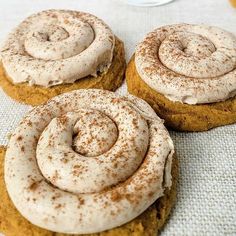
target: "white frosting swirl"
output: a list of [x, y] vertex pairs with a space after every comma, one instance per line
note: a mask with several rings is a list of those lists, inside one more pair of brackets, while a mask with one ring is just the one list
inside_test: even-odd
[[98, 71], [102, 72], [108, 69], [112, 61], [114, 44], [114, 36], [111, 30], [103, 21], [92, 15], [87, 13], [67, 10], [47, 10], [33, 15], [24, 20], [19, 26], [12, 31], [1, 50], [1, 60], [7, 75], [11, 78], [14, 83], [29, 82], [30, 85], [35, 84], [47, 87], [64, 83], [72, 83], [81, 78], [91, 75], [96, 76]]
[[220, 28], [202, 25], [178, 24], [159, 28], [149, 33], [141, 43], [137, 47], [135, 55], [135, 62], [137, 70], [142, 79], [152, 88], [165, 96], [172, 101], [178, 101], [189, 104], [195, 104], [216, 102], [225, 100], [236, 95], [236, 37], [232, 34]]
[[99, 90], [77, 90], [54, 98], [45, 104], [35, 108], [24, 118], [11, 137], [5, 157], [5, 180], [8, 192], [14, 204], [21, 214], [34, 224], [52, 231], [78, 234], [99, 232], [119, 226], [138, 216], [158, 198], [164, 194], [164, 189], [171, 186], [171, 165], [174, 149], [172, 141], [162, 122], [148, 104], [142, 100], [132, 96], [126, 97], [119, 97], [111, 92]]

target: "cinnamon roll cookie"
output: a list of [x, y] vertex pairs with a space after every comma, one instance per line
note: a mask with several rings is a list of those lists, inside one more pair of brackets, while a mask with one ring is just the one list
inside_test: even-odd
[[109, 91], [89, 89], [91, 90], [79, 90], [57, 96], [43, 105], [34, 108], [21, 122], [11, 137], [5, 155], [4, 172], [6, 187], [0, 183], [0, 192], [3, 199], [0, 203], [0, 231], [10, 236], [14, 231], [19, 235], [53, 235], [76, 234], [111, 235], [155, 235], [165, 222], [175, 199], [175, 189], [177, 173], [177, 162], [174, 156], [174, 147], [171, 139], [162, 122], [148, 104], [142, 100], [132, 96], [120, 97]]
[[124, 76], [125, 66], [124, 46], [122, 42], [114, 35], [109, 27], [100, 19], [88, 13], [66, 10], [47, 10], [30, 16], [15, 28], [10, 34], [1, 48], [0, 57], [1, 61], [0, 72], [0, 85], [7, 94], [13, 98], [21, 102], [33, 105], [38, 105], [59, 94], [77, 89], [86, 88], [97, 88], [115, 91], [121, 84]]
[[142, 42], [138, 44], [135, 54], [129, 63], [126, 74], [127, 83], [129, 92], [147, 101], [153, 108], [161, 118], [165, 119], [166, 125], [177, 130], [188, 131], [202, 131], [210, 129], [214, 127], [235, 123], [236, 119], [236, 38], [233, 34], [219, 28], [202, 25], [179, 24], [161, 27], [157, 29], [147, 35]]

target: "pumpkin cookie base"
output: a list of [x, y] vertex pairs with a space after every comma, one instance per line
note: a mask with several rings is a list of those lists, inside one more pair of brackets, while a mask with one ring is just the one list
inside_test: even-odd
[[[86, 234], [86, 236], [145, 236], [156, 235], [163, 226], [168, 217], [176, 198], [176, 189], [178, 173], [178, 163], [175, 155], [173, 159], [172, 170], [172, 186], [170, 190], [166, 189], [165, 191], [165, 195], [159, 199], [143, 213], [138, 217], [126, 224], [116, 228], [106, 231], [100, 233], [90, 234]], [[6, 148], [0, 145], [0, 194], [1, 198], [0, 205], [0, 233], [2, 233], [6, 236], [23, 236], [27, 235], [42, 236], [68, 236], [68, 234], [55, 233], [38, 227], [32, 224], [23, 217], [19, 213], [14, 206], [9, 197], [6, 190], [4, 179], [3, 169], [5, 152]]]
[[157, 92], [148, 86], [141, 78], [136, 70], [135, 61], [133, 56], [130, 61], [127, 67], [126, 74], [126, 80], [129, 93], [141, 98], [148, 102], [156, 112], [159, 116], [165, 120], [165, 125], [179, 131], [205, 131], [215, 127], [236, 123], [236, 97], [230, 98], [225, 101], [213, 103], [205, 104], [194, 105], [184, 104], [179, 102], [175, 102], [171, 101], [161, 94]]
[[8, 96], [22, 103], [33, 105], [37, 105], [41, 104], [45, 102], [51, 98], [60, 94], [74, 90], [81, 89], [85, 89], [94, 88], [115, 91], [123, 82], [126, 64], [125, 59], [125, 55], [123, 42], [116, 37], [113, 60], [111, 65], [106, 73], [100, 73], [97, 77], [89, 76], [78, 80], [73, 83], [69, 84], [64, 84], [53, 86], [48, 88], [41, 86], [36, 85], [30, 86], [26, 83], [14, 84], [10, 78], [6, 74], [4, 70], [3, 65], [0, 65], [0, 85]]

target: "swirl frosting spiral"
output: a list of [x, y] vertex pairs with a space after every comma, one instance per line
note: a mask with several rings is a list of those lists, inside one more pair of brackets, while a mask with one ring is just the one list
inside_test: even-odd
[[115, 39], [111, 30], [103, 21], [92, 15], [87, 13], [67, 10], [47, 10], [33, 15], [24, 20], [9, 36], [6, 41], [1, 50], [1, 58], [5, 71], [14, 83], [28, 82], [31, 85], [35, 84], [47, 87], [64, 83], [72, 83], [81, 78], [91, 75], [96, 76], [98, 72], [107, 71], [112, 61], [114, 44]]
[[13, 202], [22, 215], [34, 224], [53, 231], [68, 233], [92, 233], [107, 230], [126, 223], [139, 215], [158, 198], [164, 194], [164, 189], [171, 186], [171, 166], [174, 149], [172, 141], [162, 122], [148, 104], [142, 100], [129, 95], [128, 97], [120, 97], [111, 92], [92, 89], [90, 90], [79, 90], [64, 94], [54, 98], [47, 103], [35, 108], [24, 118], [11, 137], [6, 154], [5, 165], [5, 180], [8, 192]]
[[141, 43], [137, 47], [135, 55], [135, 62], [137, 70], [142, 79], [152, 88], [165, 96], [172, 101], [178, 101], [189, 104], [208, 103], [222, 101], [227, 99], [236, 95], [236, 37], [232, 34], [220, 28], [202, 25], [178, 24], [159, 28], [149, 33]]

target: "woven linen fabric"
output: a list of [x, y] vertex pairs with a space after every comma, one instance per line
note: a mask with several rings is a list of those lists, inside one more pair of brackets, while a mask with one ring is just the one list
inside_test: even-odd
[[[221, 127], [205, 132], [188, 133], [169, 131], [172, 137], [176, 147], [180, 168], [177, 203], [170, 217], [161, 234], [162, 236], [173, 235], [183, 236], [220, 235], [236, 235], [236, 149], [235, 145], [236, 131], [236, 125], [229, 125], [231, 126]], [[127, 61], [133, 53], [136, 45], [148, 32], [162, 25], [185, 22], [186, 23], [201, 23], [218, 26], [230, 31], [236, 33], [236, 9], [232, 8], [227, 0], [200, 0], [196, 1], [184, 0], [177, 0], [169, 4], [160, 7], [146, 8], [129, 6], [120, 0], [51, 0], [45, 1], [19, 0], [0, 1], [0, 41], [2, 42], [9, 31], [26, 17], [31, 14], [46, 9], [54, 8], [61, 9], [72, 9], [86, 11], [96, 15], [104, 20], [112, 29], [114, 33], [124, 41], [125, 45]], [[0, 88], [0, 145], [6, 145], [8, 135], [17, 125], [20, 120], [31, 107], [20, 104], [7, 97]], [[116, 91], [120, 94], [126, 94], [127, 91], [125, 83], [123, 86]]]

